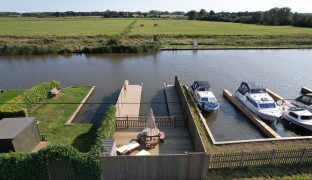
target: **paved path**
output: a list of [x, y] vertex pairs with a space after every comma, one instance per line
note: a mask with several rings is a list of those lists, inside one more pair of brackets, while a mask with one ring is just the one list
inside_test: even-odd
[[139, 116], [140, 108], [141, 97], [142, 87], [141, 85], [128, 85], [128, 86], [127, 90], [124, 90], [124, 86], [122, 87], [116, 106], [117, 109], [116, 114], [117, 117], [124, 117], [128, 116], [137, 117]]
[[174, 86], [175, 85], [167, 85], [165, 88], [165, 92], [167, 104], [168, 109], [170, 117], [171, 116], [184, 116], [180, 103], [176, 90]]

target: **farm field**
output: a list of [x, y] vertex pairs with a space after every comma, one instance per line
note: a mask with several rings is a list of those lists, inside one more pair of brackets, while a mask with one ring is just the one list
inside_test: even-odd
[[[118, 35], [124, 32], [126, 29], [135, 19], [131, 18], [120, 18], [110, 19], [98, 17], [74, 17], [68, 18], [0, 18], [0, 36], [41, 36], [45, 35], [54, 36], [86, 36], [109, 35]], [[152, 35], [156, 34], [165, 35], [277, 35], [300, 34], [312, 34], [312, 28], [303, 28], [288, 26], [272, 26], [258, 25], [234, 23], [222, 22], [196, 21], [178, 19], [137, 19], [130, 31], [130, 35]], [[157, 27], [153, 25], [157, 23]]]
[[[193, 20], [163, 20], [143, 19], [139, 19], [136, 23], [133, 29], [131, 30], [131, 34], [149, 35], [158, 34], [166, 34], [171, 35], [175, 34], [188, 35], [275, 35], [298, 34], [312, 34], [312, 28], [301, 28], [289, 26], [274, 26], [258, 25], [246, 24], [223, 22], [195, 21]], [[154, 26], [155, 23], [158, 26]]]
[[133, 20], [131, 19], [106, 19], [98, 17], [78, 17], [76, 18], [0, 18], [0, 36], [42, 36], [46, 35], [53, 36], [85, 36], [108, 35], [116, 35], [121, 34], [124, 30]]

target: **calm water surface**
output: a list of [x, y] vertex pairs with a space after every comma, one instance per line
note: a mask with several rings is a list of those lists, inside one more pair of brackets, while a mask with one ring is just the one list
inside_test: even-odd
[[[149, 108], [153, 107], [156, 115], [168, 115], [165, 102], [163, 87], [163, 82], [172, 83], [177, 74], [183, 83], [190, 84], [196, 80], [207, 80], [211, 83], [214, 93], [221, 102], [221, 107], [218, 113], [207, 115], [207, 121], [217, 141], [226, 140], [235, 140], [265, 137], [255, 126], [222, 97], [223, 88], [235, 92], [242, 80], [255, 80], [263, 83], [269, 88], [286, 98], [296, 98], [302, 86], [312, 87], [311, 73], [312, 69], [312, 50], [240, 50], [219, 51], [179, 51], [175, 52], [165, 51], [156, 54], [134, 55], [115, 54], [101, 55], [42, 56], [23, 57], [19, 56], [9, 57], [0, 56], [0, 88], [11, 89], [25, 89], [43, 81], [54, 79], [62, 82], [63, 87], [81, 85], [96, 85], [96, 90], [89, 102], [94, 103], [84, 107], [76, 121], [83, 123], [87, 122], [96, 123], [100, 120], [109, 104], [115, 103], [121, 86], [125, 79], [129, 79], [131, 84], [136, 83], [144, 83], [142, 96], [141, 115], [146, 115]], [[281, 136], [311, 135], [311, 133], [280, 120], [274, 127]]]

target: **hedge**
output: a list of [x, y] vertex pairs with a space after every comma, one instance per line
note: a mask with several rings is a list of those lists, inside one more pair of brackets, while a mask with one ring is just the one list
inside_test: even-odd
[[47, 164], [49, 164], [49, 161], [53, 161], [58, 160], [70, 162], [75, 179], [100, 179], [101, 174], [100, 167], [100, 153], [104, 151], [106, 147], [103, 147], [103, 140], [108, 138], [112, 138], [115, 131], [115, 119], [116, 107], [114, 106], [110, 106], [107, 111], [106, 114], [101, 123], [98, 127], [94, 144], [89, 152], [85, 153], [80, 152], [76, 149], [71, 146], [67, 145], [51, 145], [44, 149], [38, 152], [34, 153], [4, 153], [0, 154], [0, 179], [18, 179], [25, 180], [30, 179], [34, 180], [49, 179]]
[[52, 80], [52, 81], [42, 83], [35, 86], [27, 90], [18, 96], [8, 101], [4, 105], [0, 106], [0, 119], [4, 118], [13, 117], [26, 117], [27, 115], [27, 111], [31, 109], [35, 103], [40, 103], [46, 99], [47, 99], [49, 95], [49, 91], [54, 87], [59, 88], [61, 87], [60, 82]]

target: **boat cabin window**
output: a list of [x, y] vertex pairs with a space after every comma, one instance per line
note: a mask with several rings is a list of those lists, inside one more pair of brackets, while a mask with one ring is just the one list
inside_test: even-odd
[[290, 116], [295, 118], [298, 119], [298, 115], [292, 112], [289, 112], [289, 114]]
[[242, 84], [241, 85], [238, 90], [242, 95], [245, 95], [249, 90], [250, 89], [246, 86], [248, 85]]
[[301, 120], [312, 120], [312, 116], [301, 116]]
[[260, 108], [276, 108], [276, 107], [275, 103], [266, 103], [262, 104], [259, 104]]
[[266, 93], [267, 92], [266, 89], [251, 89], [251, 91], [250, 89], [251, 93]]
[[258, 108], [258, 104], [253, 100], [247, 96], [246, 97], [247, 101], [251, 103], [251, 104], [257, 108]]
[[204, 97], [200, 99], [201, 101], [208, 102], [208, 97]]
[[195, 82], [192, 86], [193, 90], [195, 90], [198, 86], [197, 82], [196, 84]]
[[209, 88], [206, 87], [202, 87], [197, 90], [199, 91], [209, 91]]
[[296, 99], [298, 101], [302, 103], [307, 105], [311, 105], [312, 104], [311, 100], [312, 102], [311, 97], [303, 95], [303, 96], [300, 97]]

